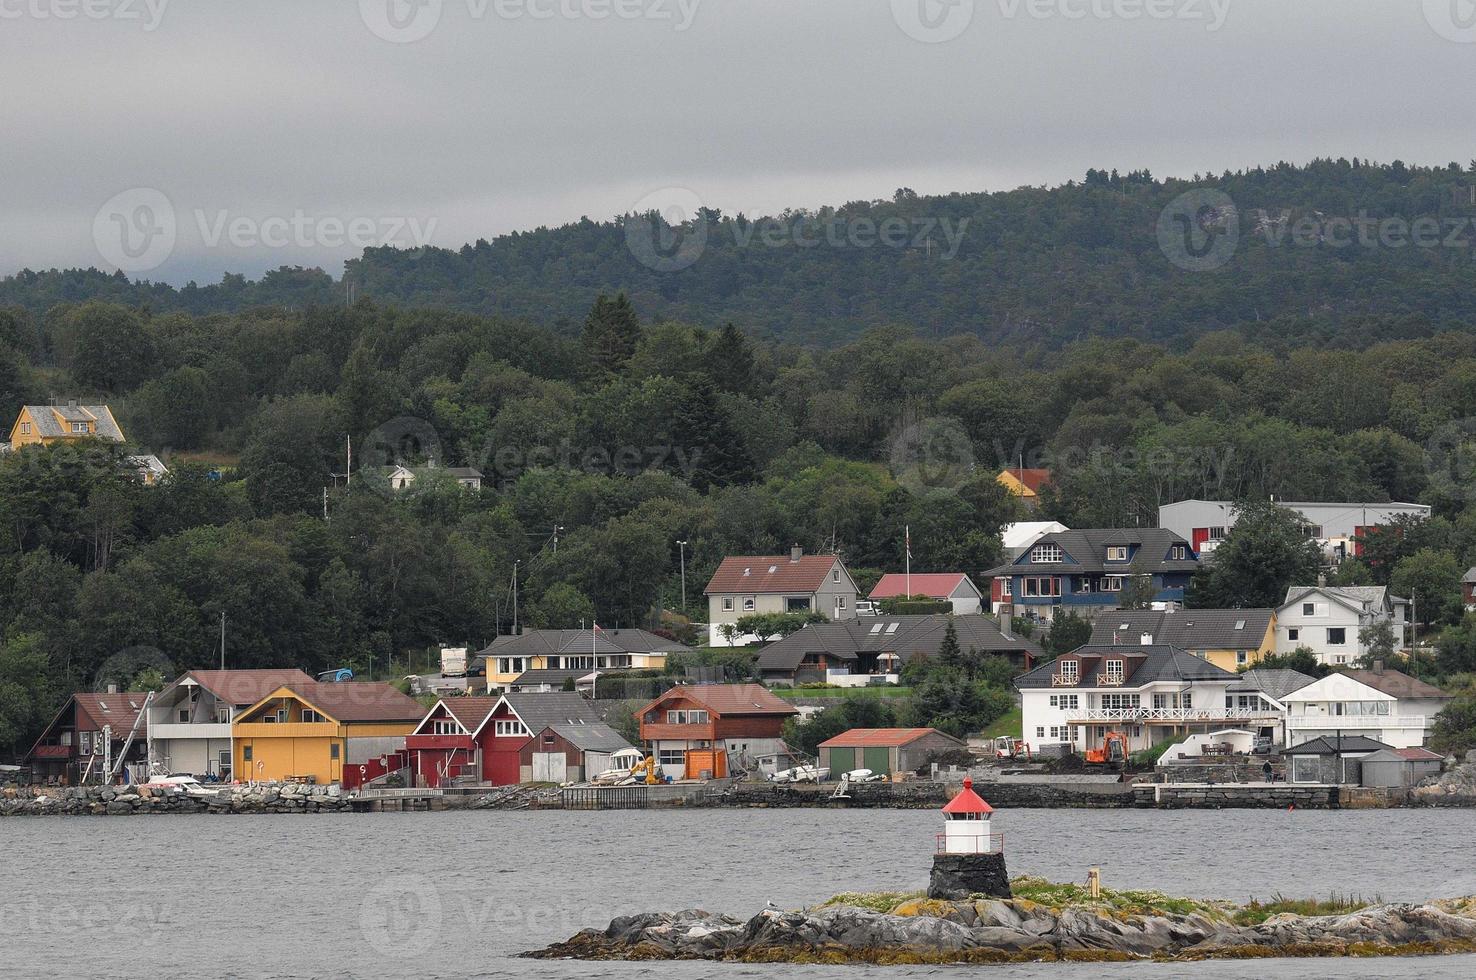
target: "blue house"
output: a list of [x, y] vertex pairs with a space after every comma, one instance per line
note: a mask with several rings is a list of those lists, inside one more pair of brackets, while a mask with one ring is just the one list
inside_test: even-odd
[[1133, 575], [1150, 575], [1154, 602], [1182, 603], [1190, 579], [1199, 566], [1199, 559], [1187, 540], [1169, 530], [1156, 528], [1066, 530], [1045, 535], [1012, 562], [986, 573], [1001, 580], [1002, 599], [1009, 604], [1011, 614], [1044, 621], [1052, 620], [1057, 609], [1068, 609], [1091, 619], [1104, 610], [1118, 609], [1120, 597]]

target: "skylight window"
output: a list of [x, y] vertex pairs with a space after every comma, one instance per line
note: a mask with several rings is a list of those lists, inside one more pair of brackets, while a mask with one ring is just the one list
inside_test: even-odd
[[884, 624], [878, 623], [873, 625], [870, 631], [870, 635], [875, 635], [881, 632], [883, 628]]
[[888, 625], [886, 632], [888, 635], [893, 634], [898, 630], [900, 623], [893, 623]]
[[1246, 622], [1245, 620], [1237, 620], [1233, 629], [1238, 630], [1242, 630], [1245, 628]]

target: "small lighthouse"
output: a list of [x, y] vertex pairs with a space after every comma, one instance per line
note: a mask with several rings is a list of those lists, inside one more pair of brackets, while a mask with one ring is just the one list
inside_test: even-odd
[[960, 901], [974, 894], [1006, 899], [1012, 896], [1003, 851], [1003, 835], [991, 834], [990, 825], [993, 808], [974, 791], [972, 779], [965, 779], [961, 792], [943, 808], [944, 832], [938, 836], [929, 890], [929, 898]]

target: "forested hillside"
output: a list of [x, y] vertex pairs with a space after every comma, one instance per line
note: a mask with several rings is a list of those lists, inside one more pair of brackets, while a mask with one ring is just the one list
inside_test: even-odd
[[[1346, 347], [1418, 333], [1428, 325], [1462, 328], [1476, 317], [1476, 293], [1469, 289], [1476, 244], [1475, 170], [1455, 164], [1440, 168], [1372, 164], [1354, 159], [1274, 166], [1187, 180], [1158, 181], [1146, 173], [1089, 172], [1084, 180], [1059, 187], [928, 197], [900, 189], [894, 198], [760, 218], [705, 211], [666, 242], [666, 227], [589, 219], [448, 249], [372, 249], [348, 264], [341, 282], [318, 270], [282, 269], [252, 283], [233, 275], [220, 283], [176, 289], [91, 271], [25, 273], [0, 281], [0, 305], [20, 305], [38, 316], [57, 303], [99, 298], [158, 311], [233, 312], [265, 305], [298, 308], [342, 301], [349, 293], [384, 304], [526, 318], [547, 325], [577, 325], [595, 294], [626, 291], [645, 316], [718, 328], [728, 322], [790, 342], [834, 345], [854, 339], [869, 327], [894, 326], [932, 336], [967, 334], [993, 344], [1046, 352], [1088, 337], [1132, 337], [1185, 345], [1204, 333], [1232, 326], [1267, 344], [1295, 338]], [[1235, 214], [1238, 238], [1226, 262], [1210, 271], [1186, 269], [1166, 256], [1159, 230], [1176, 231], [1175, 202], [1190, 189], [1223, 194]], [[693, 263], [674, 272], [661, 261], [671, 255]], [[1361, 237], [1344, 224], [1382, 222]]]

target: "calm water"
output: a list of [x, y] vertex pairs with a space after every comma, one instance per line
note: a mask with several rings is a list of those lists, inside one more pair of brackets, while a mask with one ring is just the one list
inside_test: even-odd
[[[769, 901], [792, 908], [847, 890], [913, 889], [925, 886], [938, 817], [930, 811], [717, 810], [680, 812], [391, 814], [323, 816], [6, 819], [0, 828], [0, 977], [290, 978], [422, 976], [436, 978], [723, 978], [960, 977], [984, 972], [1001, 978], [1180, 977], [1184, 966], [1123, 965], [938, 968], [800, 968], [681, 964], [550, 963], [510, 960], [510, 956], [632, 911], [695, 907], [750, 914]], [[1011, 871], [1081, 881], [1089, 865], [1101, 866], [1108, 886], [1157, 888], [1180, 894], [1237, 899], [1353, 892], [1397, 901], [1476, 893], [1476, 869], [1467, 850], [1476, 816], [1468, 812], [1012, 811], [999, 813]], [[1476, 957], [1450, 959], [1287, 961], [1195, 965], [1197, 978], [1403, 978], [1476, 975]]]

